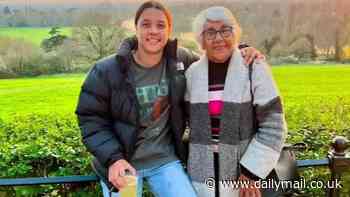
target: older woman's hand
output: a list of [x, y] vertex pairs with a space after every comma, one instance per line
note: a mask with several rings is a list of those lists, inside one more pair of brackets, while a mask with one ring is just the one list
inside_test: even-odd
[[244, 59], [246, 65], [248, 65], [254, 61], [256, 59], [260, 60], [258, 59], [264, 60], [265, 58], [265, 56], [258, 50], [252, 47], [245, 47], [240, 50]]
[[242, 197], [262, 197], [260, 189], [255, 187], [254, 182], [254, 180], [252, 180], [247, 177], [243, 175], [242, 174], [239, 178], [239, 182], [240, 180], [243, 185], [244, 183], [244, 186], [240, 187], [240, 192], [239, 196]]

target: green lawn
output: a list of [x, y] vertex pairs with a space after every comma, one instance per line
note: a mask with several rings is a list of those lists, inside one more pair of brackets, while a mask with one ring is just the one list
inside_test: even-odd
[[[47, 76], [32, 78], [0, 80], [0, 117], [10, 118], [13, 113], [48, 113], [52, 112], [69, 113], [73, 113], [77, 100], [81, 85], [84, 79], [84, 74], [63, 75]], [[348, 66], [285, 66], [273, 67], [274, 76], [280, 89], [287, 112], [296, 107], [324, 105], [333, 105], [340, 102], [350, 106], [350, 65]]]
[[[43, 39], [49, 38], [49, 34], [48, 34], [51, 28], [31, 28], [33, 27], [25, 28], [12, 28], [8, 27], [10, 28], [0, 28], [0, 36], [4, 36], [8, 37], [19, 38], [29, 41], [30, 41], [37, 45], [40, 45]], [[69, 27], [63, 27], [65, 28], [60, 28], [60, 32], [64, 35], [71, 36], [73, 30]]]
[[343, 98], [350, 102], [350, 65], [336, 66], [311, 66], [288, 66], [274, 67], [273, 72], [279, 88], [283, 96], [286, 105], [297, 104], [311, 102], [318, 102], [329, 103], [338, 99]]
[[28, 113], [48, 113], [52, 112], [67, 113], [73, 113], [79, 92], [84, 76], [83, 74], [75, 74], [71, 75], [62, 75], [48, 76], [33, 78], [18, 79], [0, 80], [0, 117], [8, 118], [15, 113], [23, 114]]

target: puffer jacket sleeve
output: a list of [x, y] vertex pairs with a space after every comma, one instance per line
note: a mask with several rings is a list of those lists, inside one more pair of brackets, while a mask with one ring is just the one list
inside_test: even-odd
[[106, 167], [108, 167], [116, 161], [123, 158], [123, 149], [121, 144], [113, 133], [113, 124], [110, 111], [110, 104], [111, 90], [106, 73], [105, 69], [102, 69], [104, 65], [97, 63], [89, 72], [82, 86], [76, 111], [78, 118], [78, 122], [81, 130], [82, 140], [88, 151], [95, 156], [100, 163]]
[[184, 65], [184, 70], [188, 70], [186, 69], [193, 63], [199, 60], [199, 55], [193, 51], [190, 50], [186, 48], [180, 47], [178, 47], [177, 51], [177, 55], [178, 61], [183, 63]]

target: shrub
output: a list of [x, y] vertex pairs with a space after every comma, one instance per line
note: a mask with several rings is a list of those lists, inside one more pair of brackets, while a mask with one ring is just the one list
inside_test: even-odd
[[[350, 107], [343, 98], [340, 98], [332, 103], [325, 104], [321, 101], [319, 102], [315, 101], [311, 102], [303, 102], [307, 103], [307, 107], [302, 101], [298, 102], [286, 109], [287, 119], [289, 131], [288, 138], [288, 142], [292, 143], [301, 142], [305, 142], [308, 146], [308, 150], [304, 152], [300, 152], [298, 155], [298, 159], [324, 159], [328, 152], [330, 147], [330, 143], [335, 135], [341, 135], [350, 138]], [[325, 182], [330, 179], [330, 173], [328, 168], [316, 168], [312, 169], [308, 169], [301, 171], [303, 176], [305, 177], [307, 181], [314, 180], [321, 180]], [[344, 175], [341, 183], [345, 186], [341, 190], [343, 194], [350, 192], [350, 177], [348, 173]], [[314, 189], [306, 188], [305, 191], [308, 196], [324, 196], [325, 189]]]
[[[92, 174], [90, 164], [91, 158], [85, 149], [81, 142], [79, 129], [74, 116], [54, 114], [32, 114], [30, 115], [13, 117], [11, 121], [0, 121], [0, 177], [4, 178], [9, 177], [33, 177], [56, 176]], [[15, 187], [16, 196], [37, 196], [44, 193], [58, 192], [60, 194], [71, 192], [71, 188], [63, 185], [59, 186], [23, 187]], [[95, 185], [89, 185], [93, 188], [92, 193], [95, 189]]]
[[[80, 131], [77, 124], [75, 115], [65, 114], [33, 114], [27, 115], [16, 115], [10, 120], [5, 121], [0, 118], [0, 178], [7, 178], [35, 177], [56, 176], [85, 175], [93, 174], [91, 167], [91, 156], [86, 150], [81, 141]], [[7, 195], [24, 197], [33, 196], [89, 196], [93, 197], [101, 195], [99, 183], [88, 184], [81, 188], [77, 188], [75, 185], [61, 185], [33, 186], [0, 188], [0, 197], [3, 190]], [[146, 185], [144, 195], [147, 197], [153, 197]]]
[[41, 52], [40, 48], [30, 42], [28, 42], [22, 39], [5, 38], [1, 38], [0, 41], [0, 55], [2, 55], [2, 60], [4, 65], [6, 66], [6, 70], [13, 73], [21, 75], [24, 75], [29, 72], [28, 69], [28, 65], [30, 65], [37, 60], [40, 59]]
[[290, 64], [299, 64], [300, 61], [299, 58], [298, 58], [293, 55], [289, 55], [291, 56], [286, 56], [274, 57], [269, 59], [268, 62], [273, 65]]
[[46, 53], [45, 53], [42, 58], [42, 63], [41, 67], [44, 68], [45, 68], [44, 74], [45, 74], [64, 73], [66, 69], [65, 68], [65, 63], [63, 57], [60, 56], [57, 52], [53, 51], [52, 52]]

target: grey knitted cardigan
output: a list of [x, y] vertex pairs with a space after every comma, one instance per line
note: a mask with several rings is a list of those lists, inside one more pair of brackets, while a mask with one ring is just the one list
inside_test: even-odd
[[[219, 174], [220, 180], [234, 180], [238, 178], [239, 174], [239, 163], [247, 169], [260, 178], [265, 178], [272, 170], [278, 161], [287, 130], [282, 107], [280, 96], [275, 83], [273, 79], [270, 67], [265, 61], [259, 60], [254, 62], [252, 76], [252, 86], [254, 97], [253, 104], [257, 113], [253, 114], [253, 108], [251, 101], [250, 86], [248, 66], [244, 65], [240, 51], [236, 48], [230, 61], [225, 82], [223, 98], [224, 105], [221, 117], [221, 128], [219, 140]], [[188, 172], [192, 180], [194, 186], [199, 196], [212, 196], [207, 194], [205, 180], [214, 177], [214, 172], [213, 155], [210, 118], [208, 112], [208, 58], [204, 55], [196, 62], [192, 64], [186, 72], [187, 84], [187, 91], [185, 96], [185, 100], [190, 103], [189, 107], [190, 119], [190, 138], [188, 168]], [[253, 115], [255, 116], [257, 123], [257, 129], [253, 129]]]

